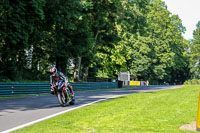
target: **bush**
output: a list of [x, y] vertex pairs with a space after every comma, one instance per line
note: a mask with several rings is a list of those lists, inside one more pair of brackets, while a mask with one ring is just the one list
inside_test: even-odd
[[8, 77], [4, 76], [0, 76], [0, 82], [11, 82], [11, 81]]
[[200, 79], [191, 79], [193, 80], [188, 80], [184, 82], [184, 85], [200, 85]]

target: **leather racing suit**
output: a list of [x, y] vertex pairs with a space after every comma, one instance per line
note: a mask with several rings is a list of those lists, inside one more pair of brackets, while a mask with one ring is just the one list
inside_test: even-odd
[[74, 93], [72, 87], [68, 81], [68, 79], [63, 73], [58, 71], [58, 72], [55, 73], [57, 74], [52, 74], [50, 77], [51, 92], [51, 95], [54, 91], [54, 89], [53, 89], [56, 84], [57, 80], [64, 80], [66, 88], [67, 87], [68, 87], [72, 95], [74, 95]]

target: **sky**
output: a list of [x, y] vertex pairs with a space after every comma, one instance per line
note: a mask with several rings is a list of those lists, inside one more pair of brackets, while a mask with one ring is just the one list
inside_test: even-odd
[[200, 21], [200, 0], [164, 0], [167, 6], [169, 11], [173, 14], [175, 14], [179, 16], [179, 17], [182, 21], [183, 26], [187, 28], [186, 29], [185, 34], [183, 34], [184, 38], [190, 40], [188, 39], [193, 39], [193, 32], [196, 28], [196, 24]]

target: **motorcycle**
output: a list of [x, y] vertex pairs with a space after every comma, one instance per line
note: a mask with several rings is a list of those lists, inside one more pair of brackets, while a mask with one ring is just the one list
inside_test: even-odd
[[54, 88], [54, 92], [56, 95], [60, 104], [60, 105], [64, 107], [66, 104], [73, 105], [75, 104], [75, 97], [73, 96], [72, 95], [68, 87], [65, 86], [65, 84], [64, 80], [57, 80], [56, 85]]

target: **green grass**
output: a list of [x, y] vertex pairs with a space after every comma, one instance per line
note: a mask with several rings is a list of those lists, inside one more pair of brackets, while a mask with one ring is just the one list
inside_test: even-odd
[[158, 92], [141, 93], [125, 96], [118, 98], [109, 100], [96, 104], [79, 109], [73, 111], [53, 118], [25, 128], [15, 131], [17, 133], [37, 133], [39, 132], [52, 133], [56, 132], [83, 133], [95, 132], [100, 133], [165, 133], [188, 133], [193, 131], [184, 131], [179, 129], [180, 126], [184, 124], [190, 123], [196, 120], [197, 108], [198, 102], [198, 98], [200, 86], [186, 86], [178, 89], [158, 91]]

